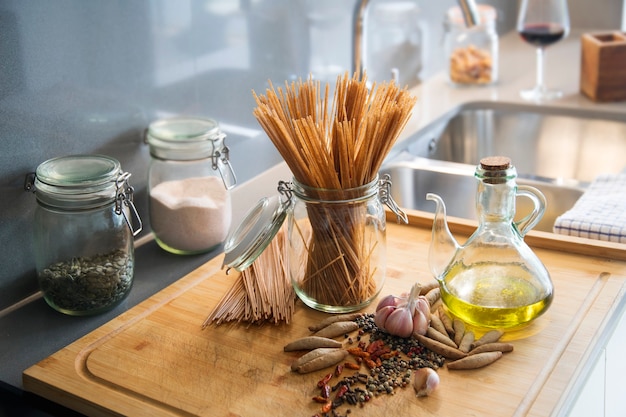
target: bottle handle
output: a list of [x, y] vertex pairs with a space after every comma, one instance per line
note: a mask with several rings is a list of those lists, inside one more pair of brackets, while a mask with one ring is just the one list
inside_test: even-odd
[[537, 188], [526, 185], [517, 185], [516, 196], [525, 196], [532, 200], [535, 208], [527, 215], [518, 221], [513, 223], [522, 237], [536, 225], [542, 219], [546, 206], [546, 197]]

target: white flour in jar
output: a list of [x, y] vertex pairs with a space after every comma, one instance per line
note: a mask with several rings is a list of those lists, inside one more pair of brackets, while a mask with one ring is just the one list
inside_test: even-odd
[[230, 195], [225, 188], [221, 179], [217, 177], [198, 177], [180, 180], [168, 181], [156, 185], [150, 192], [150, 210], [151, 226], [157, 238], [171, 249], [184, 252], [199, 252], [208, 250], [221, 243], [225, 240], [230, 226], [232, 215]]

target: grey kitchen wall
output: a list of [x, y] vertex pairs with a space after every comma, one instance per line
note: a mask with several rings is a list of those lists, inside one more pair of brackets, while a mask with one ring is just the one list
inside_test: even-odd
[[[268, 79], [280, 81], [305, 72], [308, 44], [304, 19], [297, 2], [276, 0], [253, 1], [143, 0], [2, 0], [0, 4], [0, 184], [2, 195], [0, 202], [0, 310], [36, 291], [37, 285], [32, 256], [31, 221], [36, 204], [34, 195], [23, 190], [24, 175], [49, 158], [75, 153], [103, 153], [119, 159], [123, 169], [132, 173], [131, 183], [136, 189], [136, 202], [149, 234], [149, 225], [145, 192], [149, 156], [142, 132], [152, 120], [170, 115], [185, 114], [211, 117], [221, 122], [227, 134], [233, 163], [241, 182], [255, 174], [264, 166], [279, 162], [279, 157], [261, 134], [252, 115], [253, 101], [251, 90], [264, 91]], [[251, 153], [263, 163], [249, 165], [245, 156]]]
[[[254, 104], [251, 91], [264, 92], [268, 79], [277, 84], [307, 76], [311, 52], [309, 28], [305, 10], [313, 5], [332, 7], [334, 15], [324, 30], [332, 33], [330, 43], [315, 44], [317, 53], [327, 53], [340, 68], [350, 69], [350, 26], [354, 0], [0, 0], [0, 254], [0, 311], [37, 291], [31, 243], [31, 219], [36, 205], [34, 195], [23, 190], [24, 176], [48, 158], [77, 153], [102, 153], [118, 158], [125, 170], [132, 173], [131, 183], [136, 188], [136, 202], [147, 227], [143, 234], [150, 233], [145, 192], [149, 156], [143, 140], [144, 129], [154, 119], [177, 114], [201, 115], [217, 119], [228, 136], [227, 143], [231, 148], [231, 160], [241, 183], [281, 160], [251, 115]], [[443, 13], [455, 0], [418, 0], [424, 44], [422, 78], [437, 70]], [[622, 0], [575, 0], [577, 14], [585, 25], [619, 28]], [[500, 31], [512, 29], [517, 7], [514, 0], [490, 0], [501, 12]], [[592, 2], [593, 13], [585, 11]]]

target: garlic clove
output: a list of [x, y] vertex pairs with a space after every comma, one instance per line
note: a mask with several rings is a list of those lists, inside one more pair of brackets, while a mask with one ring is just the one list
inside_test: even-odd
[[413, 329], [412, 336], [417, 334], [421, 335], [425, 335], [428, 329], [429, 325], [429, 321], [423, 313], [417, 308], [413, 317]]
[[393, 295], [389, 295], [381, 299], [376, 308], [376, 312], [382, 308], [387, 306], [391, 306], [396, 307], [397, 305], [397, 301], [395, 296]]
[[385, 306], [375, 312], [374, 321], [376, 325], [377, 326], [381, 329], [385, 329], [386, 322], [389, 315], [396, 310], [396, 306]]
[[397, 308], [388, 316], [385, 322], [384, 329], [390, 334], [405, 338], [411, 336], [413, 332], [413, 318], [411, 313], [409, 309], [405, 308]]
[[423, 296], [421, 296], [417, 299], [416, 304], [416, 306], [417, 310], [421, 311], [423, 315], [424, 315], [428, 322], [430, 322], [430, 304], [427, 299]]
[[437, 372], [431, 368], [426, 367], [418, 369], [414, 372], [414, 379], [413, 384], [415, 392], [418, 397], [428, 396], [438, 387], [440, 380], [439, 376]]

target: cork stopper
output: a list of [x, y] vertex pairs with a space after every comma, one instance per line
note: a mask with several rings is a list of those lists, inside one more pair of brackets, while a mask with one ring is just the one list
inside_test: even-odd
[[483, 170], [488, 171], [492, 171], [505, 170], [511, 168], [512, 164], [510, 157], [500, 156], [491, 156], [489, 157], [485, 157], [480, 160], [480, 166]]

